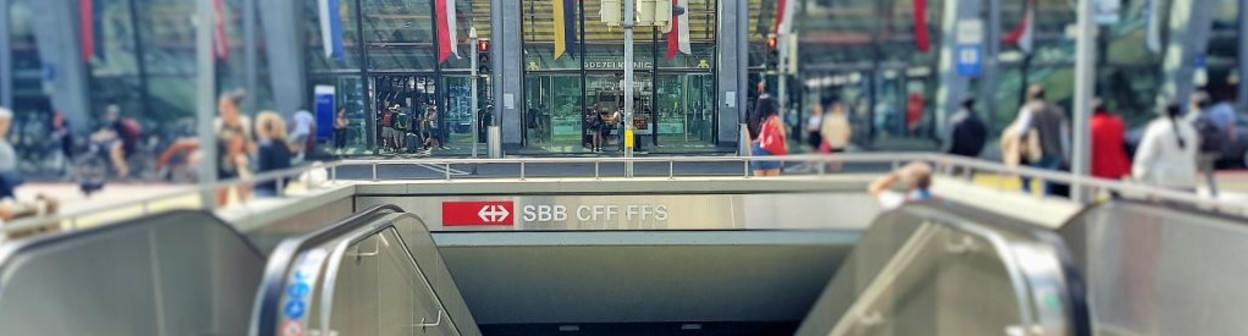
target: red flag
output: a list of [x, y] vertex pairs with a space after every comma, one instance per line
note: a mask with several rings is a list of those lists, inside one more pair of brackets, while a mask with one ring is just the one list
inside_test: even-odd
[[1030, 53], [1033, 45], [1034, 29], [1034, 20], [1035, 0], [1028, 1], [1023, 19], [1017, 28], [1004, 38], [1005, 44], [1015, 44], [1026, 54]]
[[913, 15], [915, 31], [915, 39], [917, 46], [920, 51], [925, 53], [930, 51], [931, 47], [930, 36], [928, 24], [927, 0], [913, 0], [913, 6], [914, 8]]
[[214, 0], [214, 6], [216, 21], [213, 45], [214, 56], [219, 60], [224, 60], [228, 59], [230, 51], [229, 52], [228, 37], [226, 27], [226, 20], [223, 2], [223, 0]]
[[455, 0], [436, 0], [437, 34], [439, 48], [438, 53], [438, 63], [444, 63], [452, 55], [459, 57], [457, 53], [457, 45], [458, 41], [457, 34], [457, 24]]
[[82, 58], [84, 62], [90, 62], [95, 56], [95, 42], [94, 5], [92, 0], [79, 0], [80, 19], [81, 47]]
[[680, 15], [673, 15], [671, 21], [671, 30], [668, 37], [668, 45], [667, 60], [673, 60], [678, 53], [682, 53], [687, 55], [691, 55], [691, 49], [688, 19], [688, 11], [690, 10], [686, 4], [687, 0], [675, 0], [673, 3], [678, 6], [685, 7], [685, 13]]
[[778, 4], [775, 23], [775, 31], [780, 32], [782, 25], [786, 23], [784, 22], [786, 15], [787, 4], [788, 0], [778, 0]]

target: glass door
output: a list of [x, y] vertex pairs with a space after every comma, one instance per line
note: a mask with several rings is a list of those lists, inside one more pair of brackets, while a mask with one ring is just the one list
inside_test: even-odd
[[657, 122], [658, 142], [664, 151], [675, 152], [714, 148], [714, 136], [713, 132], [714, 118], [714, 97], [715, 91], [713, 75], [703, 73], [664, 74], [658, 77], [657, 98]]
[[523, 126], [528, 147], [539, 148], [554, 152], [575, 152], [584, 151], [584, 138], [582, 130], [583, 114], [581, 110], [581, 101], [580, 76], [575, 74], [530, 74], [526, 79], [526, 107]]

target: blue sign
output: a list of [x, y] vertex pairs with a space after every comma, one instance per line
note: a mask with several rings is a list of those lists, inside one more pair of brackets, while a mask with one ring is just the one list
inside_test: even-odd
[[333, 128], [336, 111], [336, 88], [332, 86], [319, 85], [314, 88], [315, 97], [315, 101], [316, 139], [319, 141], [328, 141], [332, 139], [334, 127]]
[[970, 77], [979, 77], [982, 73], [982, 51], [978, 45], [957, 45], [955, 49], [956, 68], [958, 73], [963, 76]]
[[306, 306], [304, 302], [300, 300], [290, 300], [286, 305], [284, 311], [288, 319], [297, 320], [303, 317], [306, 312]]

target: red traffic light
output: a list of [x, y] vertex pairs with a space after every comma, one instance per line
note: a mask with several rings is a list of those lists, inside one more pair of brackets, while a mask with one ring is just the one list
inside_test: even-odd
[[484, 53], [484, 52], [488, 52], [490, 47], [490, 41], [487, 39], [480, 39], [477, 44], [477, 47], [478, 51]]
[[776, 49], [778, 45], [778, 41], [777, 37], [773, 35], [769, 37], [767, 44], [769, 49]]

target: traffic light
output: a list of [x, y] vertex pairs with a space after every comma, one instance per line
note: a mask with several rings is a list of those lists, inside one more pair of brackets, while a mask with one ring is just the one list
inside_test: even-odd
[[772, 34], [769, 37], [767, 44], [769, 50], [776, 50], [778, 46], [778, 38], [776, 35]]
[[489, 52], [490, 48], [490, 43], [489, 39], [479, 39], [477, 43], [477, 48], [478, 52], [484, 54]]

